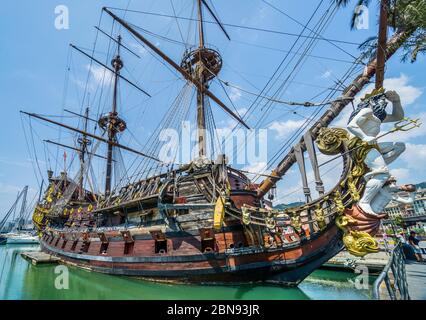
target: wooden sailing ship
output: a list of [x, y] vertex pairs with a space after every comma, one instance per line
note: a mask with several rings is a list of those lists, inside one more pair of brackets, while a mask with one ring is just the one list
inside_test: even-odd
[[[79, 154], [81, 170], [78, 181], [73, 181], [66, 172], [56, 177], [49, 171], [49, 185], [42, 200], [35, 209], [33, 220], [39, 231], [42, 250], [61, 258], [63, 262], [94, 271], [110, 274], [135, 276], [153, 280], [204, 283], [231, 283], [257, 281], [288, 285], [296, 285], [346, 246], [351, 253], [361, 256], [378, 250], [378, 244], [372, 236], [377, 230], [379, 218], [366, 215], [356, 217], [351, 211], [363, 192], [363, 176], [368, 170], [363, 161], [369, 147], [358, 138], [352, 137], [343, 129], [327, 129], [329, 124], [374, 75], [376, 61], [372, 59], [367, 70], [354, 81], [343, 93], [343, 98], [331, 104], [329, 108], [262, 183], [254, 184], [243, 172], [228, 165], [225, 154], [214, 160], [206, 159], [206, 138], [203, 133], [206, 128], [205, 107], [206, 99], [210, 99], [243, 126], [249, 126], [209, 90], [209, 83], [220, 71], [222, 62], [219, 52], [206, 46], [204, 42], [203, 6], [209, 11], [227, 35], [217, 18], [204, 1], [198, 0], [198, 17], [199, 45], [185, 54], [181, 65], [175, 62], [128, 23], [106, 8], [102, 9], [119, 24], [197, 89], [197, 118], [199, 157], [190, 163], [130, 183], [117, 190], [112, 189], [113, 148], [121, 148], [157, 162], [156, 155], [145, 154], [118, 143], [117, 135], [126, 129], [126, 122], [119, 117], [117, 103], [118, 81], [130, 82], [120, 74], [123, 64], [120, 51], [122, 47], [121, 38], [114, 39], [118, 49], [111, 68], [94, 59], [114, 74], [112, 111], [98, 120], [99, 126], [105, 130], [107, 138], [87, 132], [88, 111], [82, 116], [87, 126], [81, 130], [33, 113], [25, 114], [80, 134], [79, 148], [69, 147]], [[307, 202], [299, 207], [276, 211], [265, 196], [294, 163], [305, 173], [304, 152], [308, 152], [314, 168], [318, 168], [315, 152], [315, 148], [326, 154], [340, 156], [343, 160], [343, 171], [337, 184], [331, 191], [325, 193], [318, 170], [314, 170], [320, 198], [312, 201], [307, 183], [306, 174], [301, 174]], [[83, 178], [86, 165], [92, 157], [105, 158], [107, 163], [104, 194], [97, 194], [84, 188]], [[108, 145], [106, 157], [89, 150], [90, 138]]]

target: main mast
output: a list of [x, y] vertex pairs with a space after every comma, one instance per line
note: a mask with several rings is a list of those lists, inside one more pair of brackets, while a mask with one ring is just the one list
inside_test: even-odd
[[207, 153], [206, 148], [207, 143], [206, 138], [206, 122], [205, 118], [206, 96], [210, 81], [214, 79], [220, 71], [222, 67], [222, 59], [218, 51], [206, 47], [205, 42], [203, 8], [203, 4], [210, 11], [210, 9], [203, 0], [196, 0], [198, 7], [198, 47], [195, 48], [186, 52], [181, 63], [181, 68], [189, 74], [192, 78], [192, 82], [196, 85], [197, 93], [197, 121], [198, 139], [199, 157], [201, 158], [206, 157]]
[[107, 115], [99, 119], [99, 123], [101, 127], [107, 131], [108, 135], [107, 165], [106, 168], [105, 193], [105, 197], [109, 196], [111, 192], [112, 167], [113, 157], [113, 153], [114, 143], [116, 143], [116, 136], [118, 132], [122, 132], [126, 129], [126, 125], [124, 121], [118, 117], [117, 106], [118, 87], [118, 83], [120, 76], [120, 71], [124, 65], [120, 56], [121, 38], [120, 34], [117, 39], [118, 48], [117, 50], [117, 54], [111, 63], [114, 70], [114, 85], [112, 107], [112, 111]]
[[205, 87], [206, 83], [205, 78], [203, 74], [204, 70], [204, 66], [202, 57], [203, 53], [204, 45], [204, 28], [202, 6], [201, 0], [197, 0], [198, 6], [198, 14], [199, 36], [199, 40], [198, 53], [199, 57], [196, 69], [196, 78], [202, 86], [197, 88], [197, 120], [198, 136], [199, 156], [200, 158], [205, 157], [206, 153], [206, 136], [205, 129], [206, 131], [205, 118], [205, 100], [204, 93], [202, 88]]

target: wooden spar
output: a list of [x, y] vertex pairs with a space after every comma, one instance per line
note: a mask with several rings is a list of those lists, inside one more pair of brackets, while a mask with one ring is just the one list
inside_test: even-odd
[[206, 81], [204, 75], [204, 65], [202, 57], [202, 49], [204, 49], [204, 26], [203, 19], [202, 4], [201, 0], [198, 0], [198, 14], [199, 36], [199, 47], [198, 54], [199, 56], [197, 69], [198, 69], [197, 79], [202, 86], [197, 87], [197, 119], [198, 141], [199, 157], [201, 158], [206, 155], [206, 135], [205, 112], [205, 97], [202, 88], [206, 87]]
[[[90, 59], [94, 61], [98, 64], [102, 66], [114, 74], [115, 72], [115, 71], [107, 66], [103, 63], [88, 54], [74, 45], [72, 44], [70, 44], [70, 46]], [[121, 75], [119, 75], [119, 78], [123, 80], [146, 95], [149, 97], [151, 97], [151, 95], [129, 80]]]
[[211, 9], [210, 7], [205, 0], [201, 0], [201, 1], [205, 6], [218, 25], [221, 29], [229, 41], [230, 39], [231, 41], [230, 37], [227, 32], [223, 25], [219, 20]]
[[388, 22], [388, 8], [389, 0], [381, 0], [380, 9], [379, 31], [378, 35], [377, 56], [377, 61], [375, 85], [375, 89], [379, 89], [383, 87], [385, 69], [386, 51], [387, 32]]
[[[296, 161], [294, 146], [284, 157], [275, 169], [272, 171], [271, 176], [262, 181], [258, 189], [258, 196], [263, 197], [282, 177], [291, 167]], [[357, 76], [353, 82], [344, 90], [343, 95], [345, 97], [355, 97], [362, 89], [366, 85], [367, 85], [375, 74], [377, 66], [377, 61], [374, 57], [368, 64], [363, 73]], [[331, 106], [309, 130], [314, 141], [317, 137], [320, 129], [329, 125], [341, 112], [349, 103], [350, 100], [340, 100], [332, 103]], [[388, 60], [397, 50], [401, 45], [415, 30], [411, 30], [409, 31], [400, 31], [394, 34], [392, 38], [388, 42], [386, 46], [386, 60]], [[303, 137], [298, 143], [304, 152], [306, 148]]]
[[71, 111], [67, 109], [64, 109], [65, 112], [75, 115], [84, 119], [89, 120], [93, 122], [98, 123], [98, 121], [87, 116], [87, 117], [84, 115], [82, 115], [78, 113]]
[[[49, 140], [42, 140], [45, 142], [56, 145], [62, 147], [67, 148], [71, 150], [73, 150], [77, 152], [81, 152], [81, 149], [77, 148], [67, 145], [59, 143]], [[94, 156], [99, 158], [106, 159], [104, 156], [89, 152], [86, 153], [89, 155]]]
[[139, 155], [150, 159], [153, 160], [160, 162], [160, 160], [154, 157], [150, 156], [138, 151], [113, 141], [109, 141], [109, 140], [82, 130], [63, 124], [50, 119], [45, 118], [37, 114], [20, 111], [22, 113], [41, 120], [60, 126], [72, 131], [82, 134], [86, 134], [87, 136], [108, 144], [112, 144], [115, 147], [117, 147]]
[[[118, 43], [117, 39], [114, 38], [98, 27], [96, 25], [95, 28], [97, 30], [107, 37], [111, 40], [115, 42], [116, 43]], [[122, 47], [135, 56], [140, 59], [141, 59], [141, 57], [126, 46], [121, 43], [120, 42], [121, 47]]]
[[128, 23], [116, 15], [106, 8], [103, 8], [104, 11], [108, 13], [111, 17], [119, 23], [132, 34], [146, 45], [163, 59], [170, 65], [180, 73], [184, 78], [192, 83], [207, 96], [211, 99], [230, 115], [241, 124], [248, 129], [250, 129], [248, 125], [237, 115], [231, 110], [218, 98], [204, 86], [196, 79], [195, 79], [187, 72], [153, 44], [139, 33], [132, 28]]

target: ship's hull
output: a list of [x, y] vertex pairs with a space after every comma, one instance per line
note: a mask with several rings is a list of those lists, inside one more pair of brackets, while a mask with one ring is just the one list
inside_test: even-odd
[[7, 239], [5, 237], [1, 236], [0, 237], [0, 245], [5, 245], [7, 241]]
[[[343, 246], [340, 231], [334, 226], [314, 238], [304, 240], [302, 243], [295, 243], [276, 248], [245, 247], [225, 252], [205, 253], [200, 255], [197, 238], [180, 235], [171, 236], [168, 240], [172, 249], [168, 253], [158, 254], [141, 254], [148, 248], [153, 248], [152, 240], [135, 240], [133, 255], [126, 255], [120, 254], [125, 244], [118, 241], [110, 244], [108, 255], [99, 254], [101, 243], [92, 243], [87, 253], [70, 250], [67, 244], [62, 249], [63, 243], [61, 239], [41, 240], [42, 250], [61, 258], [63, 262], [94, 271], [109, 274], [131, 276], [160, 281], [220, 284], [229, 284], [253, 282], [264, 282], [289, 286], [295, 286], [315, 270], [341, 250]], [[224, 234], [225, 241], [231, 239], [232, 234]], [[232, 236], [237, 237], [235, 231]]]

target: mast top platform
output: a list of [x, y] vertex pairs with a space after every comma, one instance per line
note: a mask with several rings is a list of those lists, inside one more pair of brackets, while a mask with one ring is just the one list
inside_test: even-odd
[[187, 50], [184, 55], [181, 63], [181, 67], [188, 73], [195, 78], [199, 77], [198, 73], [200, 64], [203, 66], [203, 76], [206, 81], [210, 81], [218, 75], [222, 68], [223, 63], [222, 58], [218, 50], [214, 49], [210, 47], [194, 47]]

